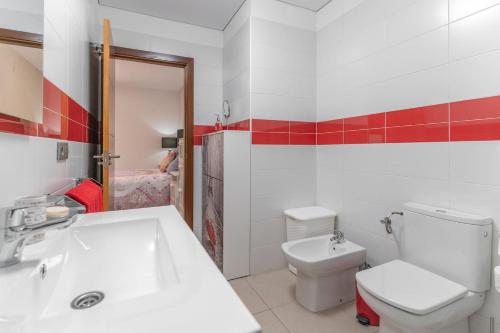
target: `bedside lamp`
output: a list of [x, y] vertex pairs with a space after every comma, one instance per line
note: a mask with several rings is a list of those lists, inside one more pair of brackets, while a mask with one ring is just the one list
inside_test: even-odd
[[177, 148], [177, 138], [175, 137], [162, 137], [162, 148], [170, 149], [174, 149]]

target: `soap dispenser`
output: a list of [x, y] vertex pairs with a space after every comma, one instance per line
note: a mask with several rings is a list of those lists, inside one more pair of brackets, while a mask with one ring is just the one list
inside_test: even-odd
[[216, 132], [224, 130], [223, 129], [223, 125], [220, 119], [220, 115], [218, 114], [216, 114], [216, 122], [214, 128]]

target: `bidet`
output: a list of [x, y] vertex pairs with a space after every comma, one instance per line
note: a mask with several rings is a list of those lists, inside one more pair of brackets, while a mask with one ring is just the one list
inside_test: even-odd
[[318, 312], [353, 300], [355, 295], [355, 275], [360, 265], [365, 262], [366, 250], [362, 247], [343, 238], [343, 233], [336, 231], [336, 238], [328, 235], [303, 239], [289, 242], [282, 244], [282, 249], [289, 263], [297, 268], [297, 274], [296, 295], [297, 301], [312, 312]]

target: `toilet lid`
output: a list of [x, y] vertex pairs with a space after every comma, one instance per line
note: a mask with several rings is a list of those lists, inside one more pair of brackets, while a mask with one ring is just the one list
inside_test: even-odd
[[292, 209], [288, 209], [284, 211], [285, 216], [286, 216], [298, 221], [307, 221], [317, 219], [330, 218], [334, 218], [337, 214], [336, 212], [322, 207], [316, 206], [306, 207]]
[[356, 278], [358, 284], [373, 296], [393, 306], [408, 312], [419, 315], [424, 315], [432, 312], [464, 297], [468, 290], [463, 286], [431, 272], [411, 264], [399, 260], [395, 260], [388, 263], [366, 270], [357, 273]]

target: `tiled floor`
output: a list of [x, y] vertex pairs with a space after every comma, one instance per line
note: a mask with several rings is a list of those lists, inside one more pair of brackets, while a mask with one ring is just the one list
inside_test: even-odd
[[355, 306], [353, 302], [332, 309], [317, 313], [310, 312], [297, 303], [295, 299], [295, 276], [285, 269], [229, 281], [231, 285], [247, 307], [253, 314], [262, 327], [264, 333], [364, 333], [377, 332], [376, 327], [364, 327], [355, 320]]

